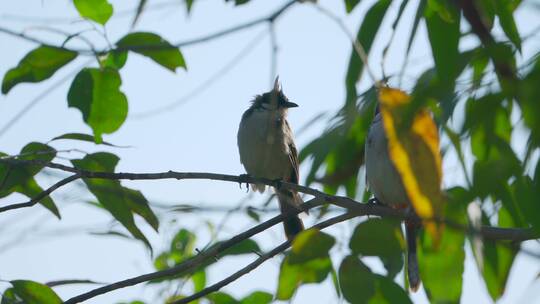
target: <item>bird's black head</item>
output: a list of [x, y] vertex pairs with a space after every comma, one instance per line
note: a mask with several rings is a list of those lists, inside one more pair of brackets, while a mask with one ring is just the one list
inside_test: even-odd
[[296, 103], [290, 102], [283, 92], [281, 86], [279, 82], [279, 77], [276, 77], [274, 84], [274, 88], [270, 91], [256, 97], [253, 102], [255, 106], [262, 107], [269, 109], [279, 109], [297, 107], [299, 106]]

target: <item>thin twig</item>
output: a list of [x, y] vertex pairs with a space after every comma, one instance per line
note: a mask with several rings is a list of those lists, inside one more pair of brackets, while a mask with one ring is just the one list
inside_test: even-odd
[[[79, 53], [81, 55], [89, 55], [93, 56], [98, 55], [103, 55], [115, 51], [144, 50], [158, 50], [183, 47], [202, 43], [216, 39], [263, 23], [274, 23], [287, 9], [293, 5], [296, 1], [290, 0], [275, 11], [267, 16], [260, 18], [207, 35], [174, 43], [170, 46], [158, 45], [119, 47], [102, 49], [102, 50], [93, 51], [89, 49], [69, 48], [63, 47], [63, 49]], [[6, 28], [0, 27], [0, 32], [27, 40], [39, 44], [54, 47], [61, 47], [59, 46], [55, 46], [50, 43], [34, 37], [26, 35], [25, 33], [16, 32]]]
[[191, 91], [178, 99], [172, 102], [147, 111], [131, 114], [129, 119], [144, 119], [164, 113], [169, 113], [178, 107], [186, 104], [189, 100], [202, 93], [213, 85], [218, 80], [223, 77], [245, 58], [259, 43], [266, 35], [266, 31], [263, 31], [258, 35], [235, 55], [232, 59], [214, 73], [207, 79], [203, 81]]
[[348, 29], [342, 20], [332, 12], [325, 8], [315, 3], [314, 5], [317, 10], [329, 18], [337, 24], [340, 28], [347, 36], [351, 42], [355, 51], [362, 61], [369, 76], [375, 86], [379, 87], [380, 85], [375, 76], [368, 63], [368, 55], [363, 46], [353, 35]]

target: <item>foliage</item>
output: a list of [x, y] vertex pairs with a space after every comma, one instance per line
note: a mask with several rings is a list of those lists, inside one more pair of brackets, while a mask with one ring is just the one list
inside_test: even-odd
[[[326, 193], [334, 195], [342, 191], [354, 201], [367, 196], [362, 177], [366, 139], [375, 107], [380, 106], [391, 157], [400, 175], [414, 210], [426, 229], [420, 232], [418, 253], [421, 278], [429, 301], [436, 303], [457, 303], [461, 299], [466, 245], [478, 242], [478, 237], [457, 229], [472, 225], [467, 216], [467, 208], [471, 202], [480, 206], [482, 225], [490, 227], [529, 228], [540, 234], [540, 163], [538, 159], [540, 142], [540, 56], [523, 57], [521, 53], [527, 38], [516, 26], [516, 10], [524, 5], [522, 1], [504, 0], [461, 1], [440, 0], [398, 1], [385, 0], [375, 1], [343, 0], [343, 6], [347, 14], [354, 14], [361, 6], [365, 10], [351, 49], [344, 80], [345, 99], [329, 122], [329, 127], [300, 151], [299, 158], [307, 167], [306, 185], [321, 185]], [[2, 94], [49, 79], [80, 56], [90, 54], [96, 58], [96, 67], [83, 67], [73, 78], [67, 94], [67, 106], [79, 110], [92, 135], [67, 130], [47, 143], [29, 142], [15, 155], [0, 154], [0, 199], [17, 192], [33, 200], [44, 192], [39, 180], [51, 162], [59, 161], [58, 152], [52, 145], [61, 140], [91, 142], [111, 148], [119, 147], [103, 140], [104, 136], [117, 132], [126, 122], [130, 101], [122, 89], [122, 71], [130, 55], [142, 55], [171, 72], [187, 71], [187, 61], [178, 44], [167, 41], [159, 33], [137, 31], [128, 33], [107, 48], [82, 50], [43, 42], [25, 55], [2, 77]], [[340, 239], [316, 229], [305, 230], [296, 237], [281, 263], [275, 292], [253, 291], [237, 297], [222, 291], [206, 294], [204, 300], [213, 303], [269, 303], [275, 300], [291, 300], [302, 284], [320, 284], [330, 277], [339, 296], [351, 303], [411, 303], [406, 284], [397, 283], [396, 278], [404, 269], [405, 240], [400, 222], [378, 218], [361, 221], [347, 239]], [[394, 32], [401, 27], [404, 10], [413, 3], [417, 4], [405, 51], [401, 50], [406, 64], [419, 30], [426, 30], [434, 64], [416, 78], [412, 88], [400, 87], [401, 75], [386, 75], [380, 82], [370, 79], [370, 87], [363, 92], [358, 88], [363, 75], [369, 72], [369, 62], [364, 62], [357, 46], [369, 55], [389, 20], [394, 2], [401, 5], [392, 26]], [[106, 212], [129, 233], [116, 232], [141, 242], [152, 253], [153, 249], [137, 217], [158, 233], [160, 220], [143, 192], [125, 186], [118, 180], [85, 176], [83, 188], [96, 199], [94, 206]], [[514, 261], [521, 248], [513, 243], [479, 239], [482, 246], [472, 246], [478, 267], [493, 302], [503, 296]], [[200, 292], [208, 288], [208, 269], [224, 259], [259, 254], [264, 247], [248, 237], [186, 273], [149, 280], [150, 284], [176, 290], [162, 299], [168, 304], [187, 297], [185, 288], [176, 293], [178, 282], [190, 282], [190, 292]], [[167, 271], [195, 258], [201, 242], [194, 231], [182, 227], [174, 235], [168, 247], [152, 258], [156, 271]], [[1, 303], [62, 303], [62, 299], [48, 285], [26, 280], [13, 280], [3, 292]], [[73, 5], [81, 17], [95, 26], [105, 26], [116, 13], [108, 0], [74, 0]], [[70, 161], [76, 170], [113, 174], [121, 159], [111, 152], [95, 152]], [[442, 158], [454, 152], [460, 162], [464, 183], [442, 190]], [[60, 219], [60, 209], [48, 194], [36, 201]], [[369, 266], [368, 257], [378, 257], [387, 272], [379, 274]], [[133, 26], [148, 6], [141, 0], [133, 22]], [[197, 6], [195, 0], [185, 0], [186, 12], [190, 15]], [[518, 148], [511, 141], [517, 136], [526, 137], [526, 144]], [[212, 239], [206, 250], [218, 248], [226, 242]], [[262, 215], [249, 208], [246, 214], [259, 222]], [[476, 37], [467, 50], [461, 46], [470, 35]], [[345, 252], [332, 251], [339, 243], [349, 244]], [[327, 215], [328, 205], [317, 210], [320, 219]], [[440, 153], [439, 132], [447, 144]], [[248, 5], [252, 1], [236, 0], [234, 6]], [[278, 15], [263, 21], [274, 24]], [[392, 46], [393, 34], [384, 52]]]

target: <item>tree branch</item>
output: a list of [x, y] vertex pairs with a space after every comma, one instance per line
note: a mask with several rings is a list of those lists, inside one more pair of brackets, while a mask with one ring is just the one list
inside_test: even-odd
[[80, 178], [81, 176], [77, 173], [66, 178], [61, 180], [53, 185], [47, 189], [43, 191], [27, 202], [8, 205], [0, 208], [0, 213], [10, 210], [28, 207], [34, 206], [36, 204], [41, 200], [48, 196], [54, 191], [59, 188], [71, 182]]
[[239, 234], [224, 242], [218, 243], [197, 255], [175, 266], [165, 270], [150, 273], [117, 282], [95, 289], [67, 300], [63, 304], [75, 304], [114, 290], [134, 285], [156, 279], [173, 276], [180, 276], [192, 271], [201, 265], [206, 261], [213, 258], [229, 248], [279, 223], [288, 217], [313, 208], [322, 204], [322, 200], [315, 198], [301, 205], [300, 209], [296, 210], [290, 214], [281, 214], [244, 232]]
[[[74, 180], [78, 178], [122, 180], [150, 180], [173, 179], [181, 180], [188, 179], [198, 179], [215, 180], [240, 183], [264, 184], [280, 189], [292, 190], [319, 198], [324, 203], [329, 203], [356, 213], [360, 215], [370, 215], [384, 217], [390, 217], [402, 220], [416, 218], [415, 214], [410, 211], [390, 208], [383, 205], [362, 203], [347, 197], [330, 195], [316, 189], [292, 183], [253, 177], [245, 175], [240, 176], [223, 174], [199, 172], [182, 172], [170, 171], [158, 173], [131, 173], [97, 172], [84, 170], [56, 163], [37, 160], [26, 160], [6, 158], [0, 158], [0, 163], [35, 165], [39, 165], [76, 174], [70, 177]], [[514, 228], [482, 227], [480, 230], [444, 219], [422, 219], [446, 223], [451, 228], [464, 231], [469, 234], [481, 235], [488, 239], [499, 240], [522, 241], [539, 238], [539, 234], [530, 229]], [[32, 206], [61, 186], [68, 183], [62, 180], [60, 185], [56, 187], [54, 185], [28, 202], [11, 205], [0, 208], [0, 213], [5, 211]]]
[[136, 46], [109, 48], [100, 50], [96, 50], [72, 48], [67, 48], [63, 46], [56, 46], [44, 41], [21, 32], [16, 32], [6, 28], [0, 27], [0, 31], [6, 34], [24, 39], [28, 41], [43, 45], [60, 48], [70, 51], [78, 53], [82, 55], [89, 55], [93, 56], [100, 55], [104, 55], [113, 51], [146, 50], [151, 50], [173, 48], [177, 48], [202, 43], [224, 36], [246, 29], [259, 24], [268, 22], [273, 23], [278, 18], [290, 7], [297, 1], [294, 0], [290, 0], [275, 11], [267, 16], [260, 18], [213, 33], [203, 36], [174, 43], [173, 43], [171, 47], [159, 46]]
[[[291, 247], [291, 241], [286, 241], [268, 252], [262, 255], [254, 261], [238, 271], [224, 279], [190, 296], [171, 303], [172, 304], [185, 304], [201, 298], [209, 294], [217, 291], [255, 269], [269, 259]], [[322, 229], [357, 216], [358, 214], [350, 212], [331, 218], [312, 227], [313, 228]]]
[[[382, 205], [361, 203], [347, 197], [329, 195], [325, 193], [315, 189], [291, 183], [252, 177], [245, 175], [236, 176], [223, 174], [196, 172], [178, 172], [172, 171], [157, 173], [130, 173], [96, 172], [79, 169], [61, 164], [36, 160], [26, 160], [7, 158], [0, 158], [0, 163], [35, 165], [39, 165], [72, 173], [73, 175], [57, 183], [26, 203], [4, 206], [0, 212], [34, 205], [41, 199], [61, 186], [79, 178], [90, 178], [120, 180], [125, 179], [133, 180], [186, 179], [200, 179], [217, 180], [241, 183], [257, 183], [284, 189], [293, 190], [314, 196], [315, 198], [301, 206], [301, 209], [295, 210], [294, 215], [326, 203], [330, 203], [348, 210], [347, 216], [373, 215], [383, 217], [392, 217], [400, 220], [415, 217], [414, 213], [406, 210], [393, 209]], [[107, 285], [67, 300], [65, 304], [74, 304], [117, 289], [164, 277], [175, 276], [180, 276], [192, 271], [209, 259], [240, 242], [275, 225], [291, 214], [281, 214], [250, 229], [222, 243], [219, 243], [200, 254], [174, 267], [161, 271], [146, 274]], [[531, 229], [483, 227], [480, 230], [460, 224], [455, 223], [442, 219], [431, 219], [446, 223], [451, 228], [458, 229], [470, 234], [476, 234], [481, 235], [488, 239], [499, 240], [521, 241], [538, 238], [538, 234]]]

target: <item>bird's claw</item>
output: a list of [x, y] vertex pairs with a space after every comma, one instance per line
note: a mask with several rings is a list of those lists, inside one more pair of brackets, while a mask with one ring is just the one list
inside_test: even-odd
[[273, 179], [272, 181], [273, 185], [276, 190], [280, 190], [280, 189], [282, 185], [283, 180], [281, 179]]
[[[240, 174], [239, 177], [240, 178], [238, 184], [239, 182], [239, 186], [241, 190], [242, 189], [242, 185], [246, 179], [250, 178], [250, 175], [248, 174]], [[249, 191], [249, 184], [246, 180], [245, 185], [246, 183], [246, 193], [250, 192]]]

